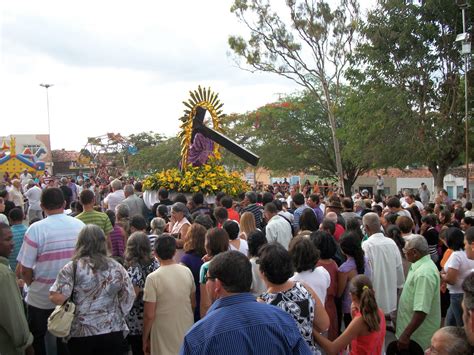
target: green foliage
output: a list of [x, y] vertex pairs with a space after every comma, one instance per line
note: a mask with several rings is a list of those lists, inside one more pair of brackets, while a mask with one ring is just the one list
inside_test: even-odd
[[348, 91], [344, 104], [337, 113], [343, 123], [338, 131], [338, 136], [344, 143], [343, 158], [350, 160], [359, 165], [366, 165], [372, 168], [390, 167], [390, 166], [402, 168], [413, 162], [413, 156], [410, 151], [412, 147], [416, 145], [418, 139], [416, 134], [417, 128], [413, 123], [415, 118], [411, 108], [407, 103], [406, 94], [402, 91], [382, 84], [363, 87], [358, 90], [352, 89]]
[[[271, 170], [276, 174], [300, 171], [325, 177], [334, 177], [336, 173], [336, 166], [331, 139], [331, 129], [327, 118], [325, 109], [306, 92], [285, 97], [276, 103], [268, 104], [254, 111], [241, 115], [231, 115], [232, 129], [235, 139], [261, 156], [260, 165]], [[360, 173], [364, 171], [367, 164], [361, 160], [360, 164], [353, 163], [351, 156], [347, 154], [347, 159], [342, 159], [345, 173], [346, 187], [352, 184]]]
[[151, 132], [153, 131], [150, 131], [146, 132], [142, 132], [137, 134], [133, 134], [128, 137], [129, 142], [140, 150], [146, 147], [155, 146], [159, 145], [161, 143], [165, 140], [165, 137], [159, 133]]
[[[238, 57], [244, 60], [246, 64], [255, 70], [275, 73], [293, 80], [316, 95], [318, 99], [326, 100], [320, 89], [328, 88], [330, 84], [339, 85], [340, 76], [348, 64], [347, 57], [351, 51], [351, 46], [355, 40], [355, 35], [359, 22], [359, 6], [356, 0], [342, 0], [335, 6], [331, 6], [325, 0], [311, 1], [300, 1], [292, 0], [286, 1], [286, 9], [289, 19], [287, 24], [284, 19], [272, 6], [270, 1], [254, 0], [249, 1], [235, 0], [231, 10], [243, 24], [250, 30], [250, 38], [245, 39], [241, 36], [230, 36], [228, 42], [230, 47]], [[330, 100], [337, 99], [337, 90], [334, 97]]]
[[[336, 135], [337, 124], [335, 114], [339, 105], [342, 77], [349, 63], [348, 59], [356, 40], [356, 35], [360, 20], [359, 15], [359, 6], [357, 0], [342, 0], [330, 3], [323, 0], [302, 1], [292, 0], [285, 1], [288, 20], [286, 22], [282, 10], [276, 11], [270, 0], [235, 0], [231, 10], [250, 31], [250, 36], [247, 40], [240, 36], [230, 36], [228, 43], [238, 59], [243, 59], [246, 67], [256, 71], [271, 72], [294, 81], [304, 89], [324, 108], [331, 133], [336, 171], [340, 179], [344, 177], [341, 158], [340, 145]], [[306, 152], [296, 152], [300, 155], [310, 154]]]
[[[138, 151], [137, 155], [129, 156], [128, 159], [128, 166], [130, 170], [138, 171], [143, 173], [147, 173], [174, 168], [178, 166], [180, 159], [180, 144], [177, 137], [172, 137], [167, 139], [161, 140], [158, 144], [146, 146]], [[158, 134], [154, 134], [154, 136], [158, 136]]]
[[[400, 0], [388, 0], [379, 2], [376, 8], [369, 13], [367, 21], [362, 27], [363, 42], [357, 49], [353, 62], [360, 66], [348, 72], [353, 84], [359, 86], [360, 90], [356, 93], [370, 109], [371, 123], [379, 133], [379, 139], [371, 142], [379, 147], [379, 157], [375, 160], [382, 165], [396, 165], [397, 160], [404, 162], [407, 154], [410, 161], [426, 164], [434, 175], [437, 187], [442, 185], [442, 178], [448, 169], [457, 159], [463, 148], [463, 123], [462, 86], [460, 82], [461, 61], [458, 44], [455, 43], [456, 34], [461, 32], [461, 13], [454, 1], [425, 0], [422, 5], [412, 5]], [[354, 126], [354, 134], [361, 136], [366, 133], [369, 123]], [[368, 143], [373, 136], [369, 128], [369, 136], [364, 138]], [[403, 135], [405, 139], [400, 140], [398, 135]], [[383, 146], [388, 144], [394, 151]], [[401, 148], [400, 141], [406, 146]], [[359, 110], [358, 117], [363, 113]]]

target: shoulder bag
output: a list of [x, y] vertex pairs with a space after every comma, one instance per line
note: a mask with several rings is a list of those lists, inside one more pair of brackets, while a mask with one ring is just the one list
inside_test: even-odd
[[73, 302], [73, 296], [75, 284], [76, 271], [77, 267], [77, 262], [73, 262], [73, 283], [70, 297], [61, 305], [57, 305], [56, 307], [49, 317], [47, 326], [50, 333], [55, 336], [62, 338], [67, 337], [70, 333], [71, 325], [74, 318], [75, 306]]

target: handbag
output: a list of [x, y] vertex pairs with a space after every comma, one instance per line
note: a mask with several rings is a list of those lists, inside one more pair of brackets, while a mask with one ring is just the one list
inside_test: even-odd
[[69, 336], [73, 318], [74, 320], [75, 305], [73, 302], [73, 296], [75, 284], [75, 280], [77, 264], [76, 262], [73, 262], [73, 284], [70, 297], [61, 305], [57, 305], [54, 310], [48, 318], [47, 327], [49, 332], [53, 335], [57, 337], [63, 338]]

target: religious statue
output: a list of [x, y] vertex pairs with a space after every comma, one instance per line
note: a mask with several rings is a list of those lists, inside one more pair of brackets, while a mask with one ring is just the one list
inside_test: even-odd
[[[200, 166], [206, 164], [210, 157], [214, 156], [214, 143], [211, 139], [206, 137], [201, 131], [200, 127], [193, 127], [191, 142], [188, 152], [187, 162], [195, 166]], [[199, 106], [198, 106], [196, 110], [196, 119], [203, 120], [206, 110]]]
[[[219, 146], [222, 146], [245, 161], [255, 166], [258, 164], [259, 157], [225, 136], [221, 131], [220, 124], [222, 112], [222, 103], [218, 100], [218, 95], [214, 93], [209, 89], [202, 89], [199, 85], [198, 90], [190, 91], [191, 99], [184, 103], [187, 108], [185, 111], [185, 115], [181, 118], [182, 122], [180, 135], [182, 148], [181, 155], [181, 169], [185, 169], [188, 164], [195, 166], [200, 166], [204, 164], [212, 157], [219, 158]], [[211, 115], [210, 124], [212, 124], [212, 128], [205, 125], [204, 122], [206, 111]]]

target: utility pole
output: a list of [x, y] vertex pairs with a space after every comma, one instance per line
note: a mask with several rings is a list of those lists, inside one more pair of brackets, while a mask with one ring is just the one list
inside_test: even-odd
[[466, 15], [466, 11], [470, 6], [467, 0], [456, 0], [457, 4], [460, 8], [462, 13], [463, 33], [457, 35], [456, 42], [461, 42], [462, 46], [461, 54], [464, 56], [464, 75], [465, 87], [464, 85], [465, 93], [465, 152], [466, 174], [466, 196], [469, 201], [471, 199], [470, 192], [469, 179], [470, 175], [469, 168], [469, 120], [468, 89], [468, 74], [470, 62], [471, 50], [471, 40], [470, 35], [467, 31]]
[[[41, 83], [40, 86], [45, 88], [46, 90], [46, 95], [47, 109], [48, 129], [49, 147], [48, 146], [49, 152], [52, 158], [51, 142], [51, 138], [50, 121], [49, 99], [49, 96], [48, 89], [54, 85], [55, 84], [45, 84]], [[51, 167], [52, 169], [52, 164], [54, 163], [51, 163]]]

